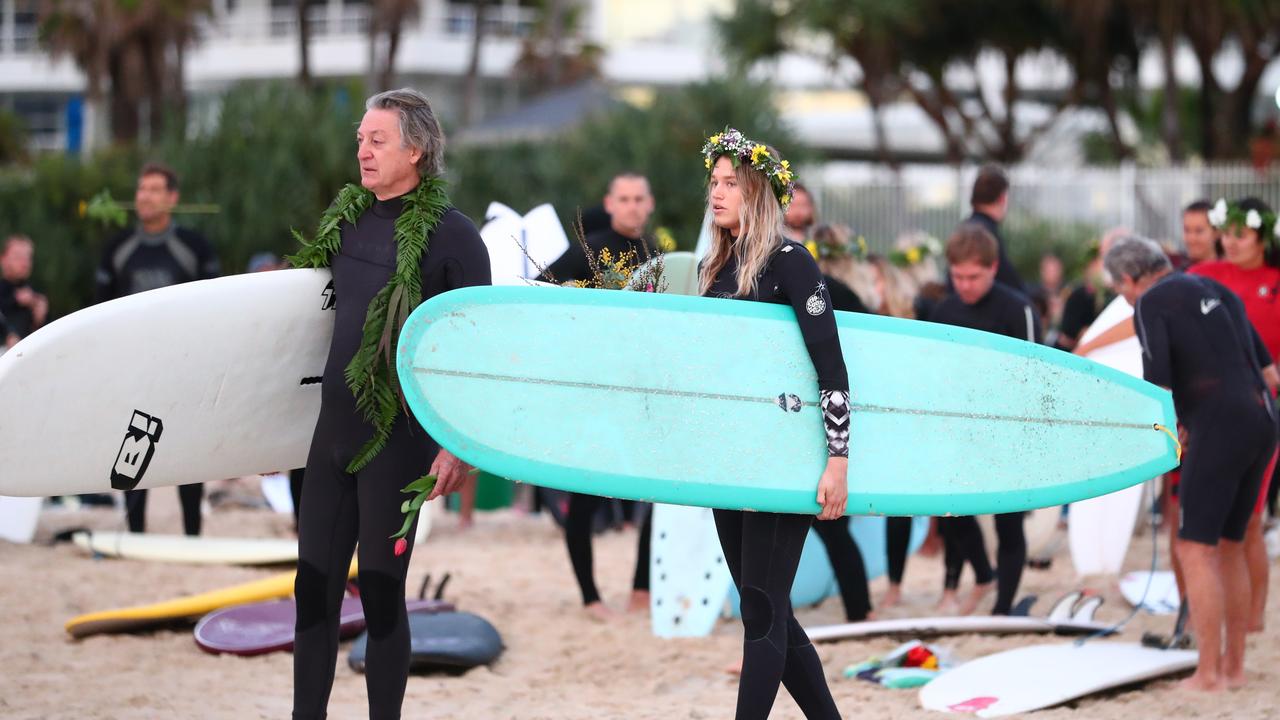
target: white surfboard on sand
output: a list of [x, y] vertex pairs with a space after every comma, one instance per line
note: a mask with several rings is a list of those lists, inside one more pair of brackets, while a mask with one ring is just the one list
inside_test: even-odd
[[198, 564], [241, 565], [264, 565], [296, 562], [298, 554], [296, 539], [196, 537], [179, 535], [143, 534], [136, 533], [87, 531], [73, 534], [72, 539], [77, 546], [100, 555], [138, 560]]
[[16, 497], [0, 496], [0, 540], [23, 544], [30, 543], [34, 537], [42, 504], [44, 498], [34, 497]]
[[[1071, 504], [1068, 523], [1068, 535], [1072, 561], [1079, 576], [1119, 573], [1132, 537], [1143, 494], [1143, 484], [1138, 484], [1117, 492]], [[1141, 379], [1143, 371], [1140, 343], [1135, 336], [1092, 351], [1087, 358]], [[1088, 342], [1102, 333], [1133, 316], [1133, 309], [1123, 297], [1117, 297], [1102, 312], [1081, 338], [1081, 342]]]
[[812, 642], [827, 642], [895, 635], [928, 636], [963, 634], [996, 634], [1053, 633], [1063, 635], [1080, 635], [1104, 632], [1112, 628], [1111, 624], [1097, 621], [1094, 617], [1102, 601], [1101, 595], [1082, 598], [1081, 593], [1075, 591], [1061, 599], [1047, 616], [945, 616], [875, 620], [804, 628]]
[[561, 256], [570, 246], [570, 242], [554, 209], [550, 204], [539, 205], [523, 216], [503, 203], [491, 202], [485, 214], [485, 223], [479, 231], [490, 256], [493, 277], [535, 277], [540, 274], [539, 267], [544, 269]]
[[998, 717], [1045, 708], [1112, 688], [1141, 682], [1193, 669], [1198, 657], [1196, 651], [1151, 649], [1134, 643], [1095, 641], [1077, 645], [1073, 643], [1028, 646], [976, 659], [944, 673], [922, 688], [919, 694], [921, 706], [934, 711], [974, 714], [983, 718]]
[[657, 503], [653, 505], [650, 560], [650, 607], [652, 633], [658, 637], [703, 637], [711, 632], [723, 608], [732, 582], [721, 548], [710, 509]]
[[1152, 614], [1161, 615], [1174, 614], [1178, 612], [1181, 602], [1174, 573], [1170, 571], [1135, 571], [1126, 573], [1120, 579], [1119, 586], [1122, 594], [1132, 606], [1141, 608]]
[[0, 360], [0, 453], [7, 465], [24, 471], [0, 476], [0, 494], [35, 496], [88, 493], [209, 481], [303, 466], [319, 410], [321, 377], [333, 329], [334, 296], [328, 271], [284, 270], [231, 276], [167, 287], [88, 307], [57, 320], [29, 335]]

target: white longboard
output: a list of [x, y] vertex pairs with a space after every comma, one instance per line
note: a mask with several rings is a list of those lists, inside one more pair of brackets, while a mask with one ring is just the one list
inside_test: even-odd
[[297, 541], [292, 539], [195, 537], [180, 535], [169, 535], [87, 531], [73, 534], [72, 539], [77, 546], [100, 555], [138, 560], [198, 564], [239, 565], [264, 565], [296, 562], [298, 555]]
[[659, 637], [703, 637], [711, 632], [722, 610], [732, 582], [721, 548], [710, 509], [657, 503], [653, 505], [650, 562], [650, 604], [652, 633]]
[[1063, 635], [1083, 635], [1108, 631], [1113, 626], [1093, 619], [1103, 599], [1098, 595], [1082, 599], [1079, 592], [1066, 595], [1045, 617], [1018, 616], [946, 616], [877, 620], [811, 627], [804, 630], [812, 642], [826, 642], [894, 635], [929, 636], [963, 634], [1010, 634], [1053, 633]]
[[[67, 495], [184, 484], [287, 470], [304, 466], [320, 408], [320, 385], [333, 331], [335, 298], [328, 270], [283, 270], [230, 276], [172, 286], [121, 298], [80, 310], [37, 330], [0, 359], [0, 457], [11, 470], [0, 474], [0, 495], [31, 496]], [[532, 283], [512, 277], [499, 277], [499, 284]]]
[[1151, 649], [1137, 644], [1098, 641], [1077, 645], [1073, 643], [1029, 646], [999, 653], [968, 662], [941, 675], [921, 689], [919, 697], [922, 708], [936, 711], [974, 714], [980, 717], [999, 717], [1045, 708], [1108, 689], [1153, 679], [1195, 668], [1198, 656], [1195, 651]]
[[334, 294], [327, 270], [282, 270], [193, 282], [136, 294], [80, 310], [37, 330], [0, 359], [0, 455], [9, 467], [23, 469], [0, 476], [0, 494], [35, 496], [88, 493], [209, 481], [303, 466], [320, 407], [320, 383], [333, 329]]
[[[1102, 574], [1115, 575], [1119, 573], [1132, 537], [1143, 494], [1143, 484], [1138, 484], [1116, 492], [1071, 504], [1068, 523], [1068, 537], [1072, 561], [1079, 576]], [[1091, 360], [1140, 378], [1144, 374], [1140, 343], [1135, 336], [1098, 349], [1086, 356]], [[1102, 312], [1081, 338], [1081, 342], [1086, 342], [1133, 316], [1133, 309], [1123, 297], [1117, 297]]]
[[492, 202], [486, 212], [484, 225], [479, 231], [489, 253], [493, 277], [533, 278], [539, 275], [539, 267], [545, 269], [570, 247], [570, 242], [554, 209], [549, 203], [537, 206], [524, 216], [502, 203]]
[[16, 543], [26, 544], [31, 542], [35, 535], [43, 499], [38, 497], [16, 497], [0, 496], [0, 539]]

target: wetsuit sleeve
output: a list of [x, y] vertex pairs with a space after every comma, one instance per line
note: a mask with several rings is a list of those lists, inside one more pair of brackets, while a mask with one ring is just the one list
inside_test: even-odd
[[119, 237], [109, 242], [103, 250], [95, 274], [95, 284], [93, 300], [94, 304], [117, 298], [117, 275], [111, 259], [119, 243]]
[[491, 264], [487, 248], [474, 224], [460, 213], [456, 213], [457, 219], [450, 217], [451, 222], [442, 223], [440, 230], [442, 234], [441, 240], [447, 244], [447, 251], [442, 263], [445, 287], [450, 290], [463, 287], [487, 285], [492, 284]]
[[1163, 316], [1148, 298], [1140, 298], [1134, 316], [1137, 333], [1143, 350], [1144, 380], [1166, 388], [1171, 388], [1173, 384], [1170, 341], [1166, 322]]
[[584, 280], [589, 278], [590, 272], [584, 251], [578, 241], [571, 241], [570, 247], [556, 260], [547, 267], [544, 273], [537, 278], [539, 281], [548, 282], [564, 283], [568, 281]]
[[829, 456], [848, 457], [850, 416], [849, 383], [840, 345], [830, 293], [812, 256], [799, 245], [787, 243], [774, 259], [779, 288], [794, 310], [808, 352], [817, 374]]
[[210, 279], [220, 277], [220, 263], [218, 257], [211, 244], [206, 239], [201, 236], [197, 236], [199, 241], [195, 245], [199, 266], [198, 274], [200, 279]]
[[1259, 368], [1265, 368], [1273, 364], [1274, 360], [1271, 356], [1269, 351], [1265, 345], [1256, 329], [1250, 323], [1249, 327], [1252, 337]]

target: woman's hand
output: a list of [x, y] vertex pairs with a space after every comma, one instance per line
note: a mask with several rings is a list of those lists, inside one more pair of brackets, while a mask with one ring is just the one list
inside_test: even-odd
[[847, 477], [848, 459], [844, 457], [833, 457], [828, 457], [828, 462], [820, 480], [817, 492], [817, 503], [822, 506], [822, 511], [816, 516], [820, 520], [831, 520], [839, 518], [845, 514], [847, 502]]

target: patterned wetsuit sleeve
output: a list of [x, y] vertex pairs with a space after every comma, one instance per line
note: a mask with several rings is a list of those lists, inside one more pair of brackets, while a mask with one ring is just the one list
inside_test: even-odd
[[830, 294], [813, 257], [801, 246], [789, 242], [775, 255], [774, 266], [780, 289], [793, 308], [809, 354], [817, 374], [829, 455], [848, 457], [850, 415], [849, 384], [838, 335]]
[[1135, 326], [1143, 351], [1144, 380], [1166, 388], [1172, 388], [1173, 382], [1170, 342], [1165, 321], [1160, 311], [1148, 296], [1138, 300], [1135, 312]]

